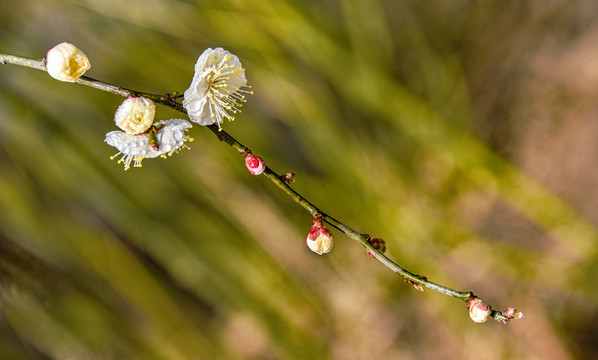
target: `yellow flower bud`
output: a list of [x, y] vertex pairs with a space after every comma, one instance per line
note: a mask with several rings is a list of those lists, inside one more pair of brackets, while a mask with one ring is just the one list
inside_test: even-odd
[[125, 100], [117, 109], [114, 120], [117, 126], [128, 134], [135, 135], [145, 132], [152, 125], [155, 114], [155, 107], [154, 102], [150, 99], [142, 97], [131, 96]]

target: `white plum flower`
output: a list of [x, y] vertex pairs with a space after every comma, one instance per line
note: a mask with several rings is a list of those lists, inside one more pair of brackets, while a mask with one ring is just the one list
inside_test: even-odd
[[110, 158], [113, 159], [122, 154], [117, 163], [124, 163], [124, 169], [127, 170], [131, 167], [131, 161], [134, 167], [141, 167], [142, 160], [146, 158], [154, 158], [160, 156], [164, 158], [178, 152], [184, 148], [190, 149], [185, 142], [194, 140], [185, 133], [193, 126], [187, 121], [182, 119], [171, 119], [169, 120], [162, 120], [153, 124], [147, 132], [133, 135], [122, 131], [114, 131], [107, 133], [105, 141], [108, 144], [115, 147], [119, 152]]
[[58, 80], [68, 82], [74, 82], [80, 78], [91, 66], [89, 59], [87, 57], [82, 51], [72, 44], [67, 42], [63, 42], [55, 46], [48, 51], [46, 58], [46, 69], [49, 75]]
[[195, 73], [191, 84], [184, 94], [183, 105], [187, 111], [191, 121], [204, 126], [216, 123], [220, 129], [225, 118], [231, 120], [235, 119], [232, 114], [239, 112], [245, 100], [245, 93], [253, 93], [245, 89], [251, 87], [246, 85], [245, 71], [238, 57], [221, 48], [212, 49], [208, 48], [201, 55], [195, 65]]
[[126, 98], [116, 111], [114, 121], [117, 126], [128, 134], [133, 135], [143, 133], [149, 129], [153, 122], [155, 114], [155, 104], [151, 99], [143, 97], [133, 96]]

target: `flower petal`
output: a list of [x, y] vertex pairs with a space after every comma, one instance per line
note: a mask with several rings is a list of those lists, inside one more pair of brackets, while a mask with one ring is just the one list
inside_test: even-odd
[[[129, 170], [132, 162], [134, 167], [141, 167], [142, 160], [146, 158], [155, 158], [159, 156], [164, 157], [170, 156], [184, 148], [188, 148], [185, 142], [194, 140], [185, 133], [192, 126], [188, 121], [181, 119], [172, 119], [168, 120], [162, 120], [152, 125], [149, 132], [138, 134], [128, 134], [122, 131], [112, 131], [106, 134], [105, 142], [110, 145], [115, 147], [119, 152], [110, 158], [113, 159], [117, 156], [123, 154], [118, 162], [124, 164], [125, 170]], [[156, 148], [150, 139], [150, 135], [155, 133], [155, 138]]]

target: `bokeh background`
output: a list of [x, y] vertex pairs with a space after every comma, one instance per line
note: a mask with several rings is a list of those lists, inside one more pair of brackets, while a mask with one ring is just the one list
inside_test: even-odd
[[[471, 290], [501, 311], [513, 305], [525, 312], [525, 319], [504, 326], [492, 321], [482, 325], [471, 323], [463, 302], [429, 291], [419, 293], [337, 231], [334, 251], [323, 257], [308, 251], [304, 241], [311, 224], [311, 216], [262, 177], [248, 175], [241, 156], [201, 127], [193, 127], [191, 149], [168, 159], [145, 160], [142, 168], [126, 171], [109, 157], [117, 151], [103, 143], [105, 133], [114, 130], [113, 113], [123, 98], [86, 87], [55, 81], [43, 72], [11, 65], [0, 66], [0, 359], [598, 359], [598, 21], [598, 2], [587, 0], [516, 1], [301, 0], [293, 1], [233, 0], [212, 1], [120, 0], [1, 0], [0, 5], [0, 52], [42, 58], [52, 45], [68, 40], [83, 49], [93, 64], [88, 76], [125, 87], [152, 93], [183, 92], [190, 84], [194, 63], [205, 48], [222, 46], [241, 58], [254, 93], [235, 122], [225, 124], [225, 129], [263, 158], [274, 171], [297, 173], [294, 188], [321, 208], [357, 230], [387, 240], [388, 255], [409, 270], [458, 290]], [[157, 120], [182, 116], [159, 105]]]

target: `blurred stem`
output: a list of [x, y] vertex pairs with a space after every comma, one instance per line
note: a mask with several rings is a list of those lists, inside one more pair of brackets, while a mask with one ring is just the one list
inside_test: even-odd
[[[278, 174], [267, 167], [263, 174], [298, 204], [310, 212], [313, 217], [320, 216], [326, 222], [339, 230], [365, 247], [368, 253], [394, 272], [400, 275], [405, 281], [414, 285], [418, 285], [461, 300], [466, 302], [474, 294], [469, 291], [459, 291], [437, 284], [410, 272], [398, 265], [379, 251], [369, 242], [370, 235], [359, 233], [343, 223], [326, 214], [290, 187]], [[180, 97], [177, 92], [163, 95], [159, 95], [141, 92], [116, 86], [84, 76], [81, 76], [76, 83], [94, 88], [124, 97], [135, 96], [143, 96], [180, 112], [187, 114], [183, 106], [174, 99]], [[32, 59], [24, 57], [4, 54], [0, 54], [0, 63], [24, 66], [39, 70], [46, 71], [45, 59]], [[217, 136], [219, 140], [224, 142], [243, 155], [250, 150], [229, 134], [213, 124], [206, 127]], [[500, 312], [493, 310], [491, 317], [500, 322], [506, 324], [509, 319]]]

